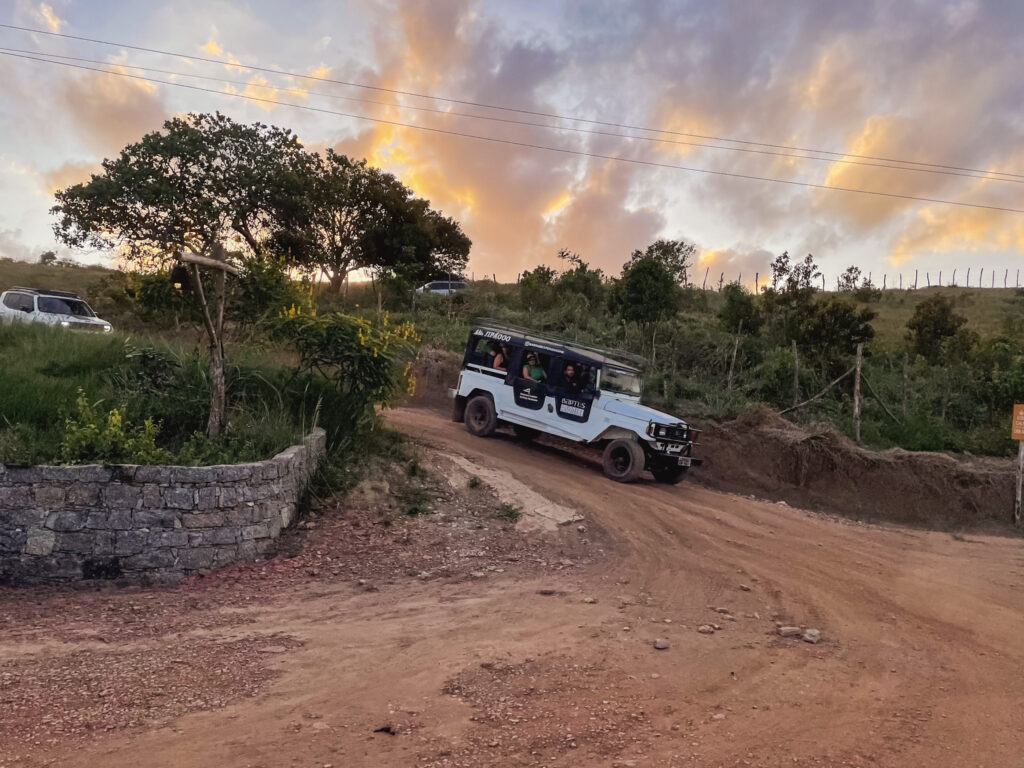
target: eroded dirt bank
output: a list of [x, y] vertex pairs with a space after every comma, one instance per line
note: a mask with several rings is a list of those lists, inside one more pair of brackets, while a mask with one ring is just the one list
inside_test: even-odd
[[[287, 555], [176, 590], [114, 593], [0, 591], [0, 766], [504, 766], [1017, 766], [1024, 751], [1018, 704], [1024, 696], [1024, 545], [1019, 539], [941, 534], [860, 525], [690, 485], [617, 485], [602, 478], [591, 460], [541, 445], [528, 448], [502, 436], [481, 441], [429, 410], [389, 412], [389, 422], [438, 449], [437, 470], [452, 456], [469, 478], [499, 471], [559, 508], [578, 510], [584, 518], [549, 530], [518, 531], [495, 490], [449, 493], [447, 512], [382, 525], [377, 499], [366, 498], [298, 533]], [[822, 631], [818, 645], [779, 636], [776, 621]]]

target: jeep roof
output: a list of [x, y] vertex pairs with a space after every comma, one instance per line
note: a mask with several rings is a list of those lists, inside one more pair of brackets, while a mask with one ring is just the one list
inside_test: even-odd
[[[542, 333], [488, 318], [480, 318], [472, 326], [471, 336], [475, 335], [476, 330], [488, 331], [506, 335], [509, 343], [526, 346], [533, 346], [554, 354], [561, 355], [568, 352], [580, 358], [580, 361], [601, 365], [609, 364], [626, 371], [641, 374], [642, 358], [623, 351], [611, 351], [564, 339], [552, 334]], [[626, 358], [635, 362], [625, 362]]]
[[18, 286], [11, 287], [3, 292], [14, 291], [29, 293], [42, 296], [50, 296], [64, 298], [71, 298], [79, 300], [83, 300], [78, 294], [71, 292], [34, 288]]

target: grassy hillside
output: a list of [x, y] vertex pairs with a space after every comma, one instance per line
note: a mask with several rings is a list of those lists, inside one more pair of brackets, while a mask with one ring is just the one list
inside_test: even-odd
[[92, 298], [91, 294], [95, 292], [102, 280], [112, 274], [113, 270], [97, 266], [55, 266], [0, 258], [0, 292], [14, 286], [76, 292], [88, 301]]

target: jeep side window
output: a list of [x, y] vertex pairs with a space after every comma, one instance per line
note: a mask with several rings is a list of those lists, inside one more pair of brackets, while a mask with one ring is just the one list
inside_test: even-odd
[[543, 383], [547, 381], [547, 370], [550, 364], [551, 359], [550, 355], [545, 355], [531, 349], [527, 349], [522, 358], [522, 364], [520, 372], [521, 378], [534, 382]]
[[33, 303], [33, 297], [27, 294], [10, 292], [4, 298], [4, 305], [12, 309], [27, 312], [32, 312], [34, 308]]

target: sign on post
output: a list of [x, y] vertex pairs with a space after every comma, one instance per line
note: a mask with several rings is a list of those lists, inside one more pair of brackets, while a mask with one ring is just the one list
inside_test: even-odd
[[1022, 493], [1024, 493], [1024, 404], [1017, 404], [1014, 406], [1011, 433], [1012, 439], [1019, 441], [1014, 513], [1014, 521], [1017, 526], [1022, 526]]

